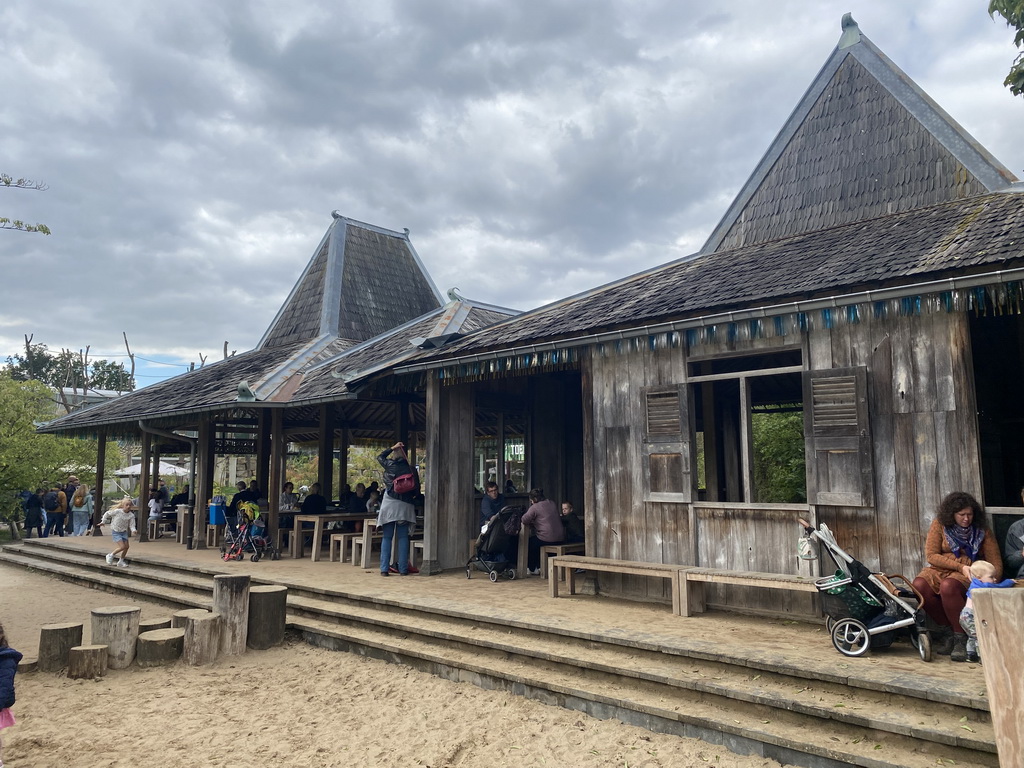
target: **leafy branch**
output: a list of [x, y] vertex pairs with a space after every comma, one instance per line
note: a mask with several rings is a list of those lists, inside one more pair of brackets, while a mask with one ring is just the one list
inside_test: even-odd
[[[1006, 22], [1009, 27], [1016, 29], [1014, 44], [1019, 49], [1024, 47], [1024, 0], [991, 0], [988, 9], [990, 16], [994, 19], [996, 14], [1000, 15]], [[1004, 85], [1015, 95], [1024, 95], [1024, 51], [1016, 57], [1007, 76], [1004, 81]]]
[[[28, 224], [21, 220], [0, 216], [0, 230], [9, 230], [50, 235], [51, 231], [48, 226], [40, 223]], [[0, 187], [28, 190], [45, 191], [49, 187], [44, 183], [24, 178], [16, 179], [8, 174], [0, 172]]]

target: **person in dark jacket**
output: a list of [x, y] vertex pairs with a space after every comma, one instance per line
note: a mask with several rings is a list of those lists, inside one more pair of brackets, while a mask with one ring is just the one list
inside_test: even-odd
[[[18, 665], [22, 658], [22, 654], [14, 649], [9, 647], [3, 627], [0, 624], [0, 733], [5, 728], [14, 725], [16, 721], [10, 709], [15, 703], [15, 697], [14, 680]], [[3, 766], [2, 738], [0, 738], [0, 768]]]
[[24, 526], [25, 525], [27, 539], [32, 529], [36, 529], [38, 538], [44, 537], [44, 522], [42, 504], [42, 500], [44, 492], [42, 488], [37, 488], [34, 494], [30, 495], [24, 502], [25, 516]]
[[[397, 535], [397, 572], [403, 576], [409, 574], [409, 541], [410, 531], [415, 522], [415, 501], [420, 489], [419, 477], [415, 468], [410, 465], [406, 456], [403, 443], [399, 442], [384, 451], [376, 458], [383, 468], [385, 489], [377, 519], [377, 526], [382, 529], [383, 536], [381, 545], [380, 571], [382, 576], [388, 576], [390, 569], [390, 559], [393, 541]], [[395, 480], [409, 475], [413, 476], [413, 487], [405, 491], [395, 490]], [[399, 452], [399, 456], [391, 457], [394, 452]]]
[[506, 505], [504, 496], [500, 491], [497, 483], [493, 481], [488, 481], [485, 485], [484, 492], [481, 502], [479, 523], [481, 528]]

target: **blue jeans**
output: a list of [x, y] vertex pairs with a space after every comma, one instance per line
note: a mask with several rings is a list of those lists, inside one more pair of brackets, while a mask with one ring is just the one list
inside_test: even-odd
[[381, 546], [380, 569], [382, 573], [387, 573], [389, 569], [393, 538], [397, 535], [398, 565], [399, 574], [408, 574], [410, 544], [409, 539], [409, 523], [405, 521], [395, 521], [381, 526], [383, 536]]
[[55, 533], [61, 537], [65, 535], [64, 531], [65, 527], [65, 514], [52, 511], [47, 513], [47, 525], [45, 533], [47, 537]]
[[92, 516], [87, 512], [84, 509], [80, 511], [76, 509], [71, 514], [71, 521], [75, 528], [74, 536], [84, 536], [89, 530], [89, 520]]

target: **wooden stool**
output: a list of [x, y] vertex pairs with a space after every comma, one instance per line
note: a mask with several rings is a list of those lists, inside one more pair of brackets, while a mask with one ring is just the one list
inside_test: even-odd
[[540, 567], [542, 578], [548, 579], [548, 558], [551, 556], [561, 556], [573, 554], [583, 554], [585, 551], [585, 543], [581, 542], [577, 543], [570, 543], [555, 545], [545, 545], [540, 547]]
[[417, 552], [419, 552], [419, 561], [422, 565], [424, 549], [424, 541], [421, 540], [411, 541], [410, 558], [410, 564], [414, 567], [419, 567], [417, 564]]
[[370, 546], [369, 551], [364, 552], [363, 549], [364, 540], [361, 533], [357, 537], [352, 540], [352, 564], [364, 568], [370, 568], [370, 555], [375, 545], [379, 545], [383, 537], [375, 534], [370, 539]]
[[155, 518], [148, 520], [148, 538], [151, 540], [155, 539], [170, 530], [172, 524], [160, 519]]
[[329, 562], [343, 562], [348, 560], [349, 544], [353, 540], [362, 538], [362, 533], [342, 533], [338, 534], [331, 534], [330, 539]]
[[207, 525], [206, 547], [213, 548], [220, 546], [223, 540], [223, 535], [224, 527], [220, 525]]

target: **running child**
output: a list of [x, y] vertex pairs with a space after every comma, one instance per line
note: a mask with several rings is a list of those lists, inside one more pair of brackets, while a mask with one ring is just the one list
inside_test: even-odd
[[14, 680], [18, 665], [22, 658], [22, 654], [14, 649], [9, 647], [3, 627], [0, 624], [0, 768], [3, 768], [2, 730], [15, 724], [15, 719], [10, 709], [15, 703], [15, 697]]
[[131, 499], [127, 497], [102, 515], [101, 524], [110, 524], [114, 550], [106, 555], [106, 563], [112, 566], [115, 556], [119, 556], [117, 567], [128, 567], [125, 557], [129, 548], [129, 529], [132, 536], [137, 533], [135, 513], [131, 509]]

